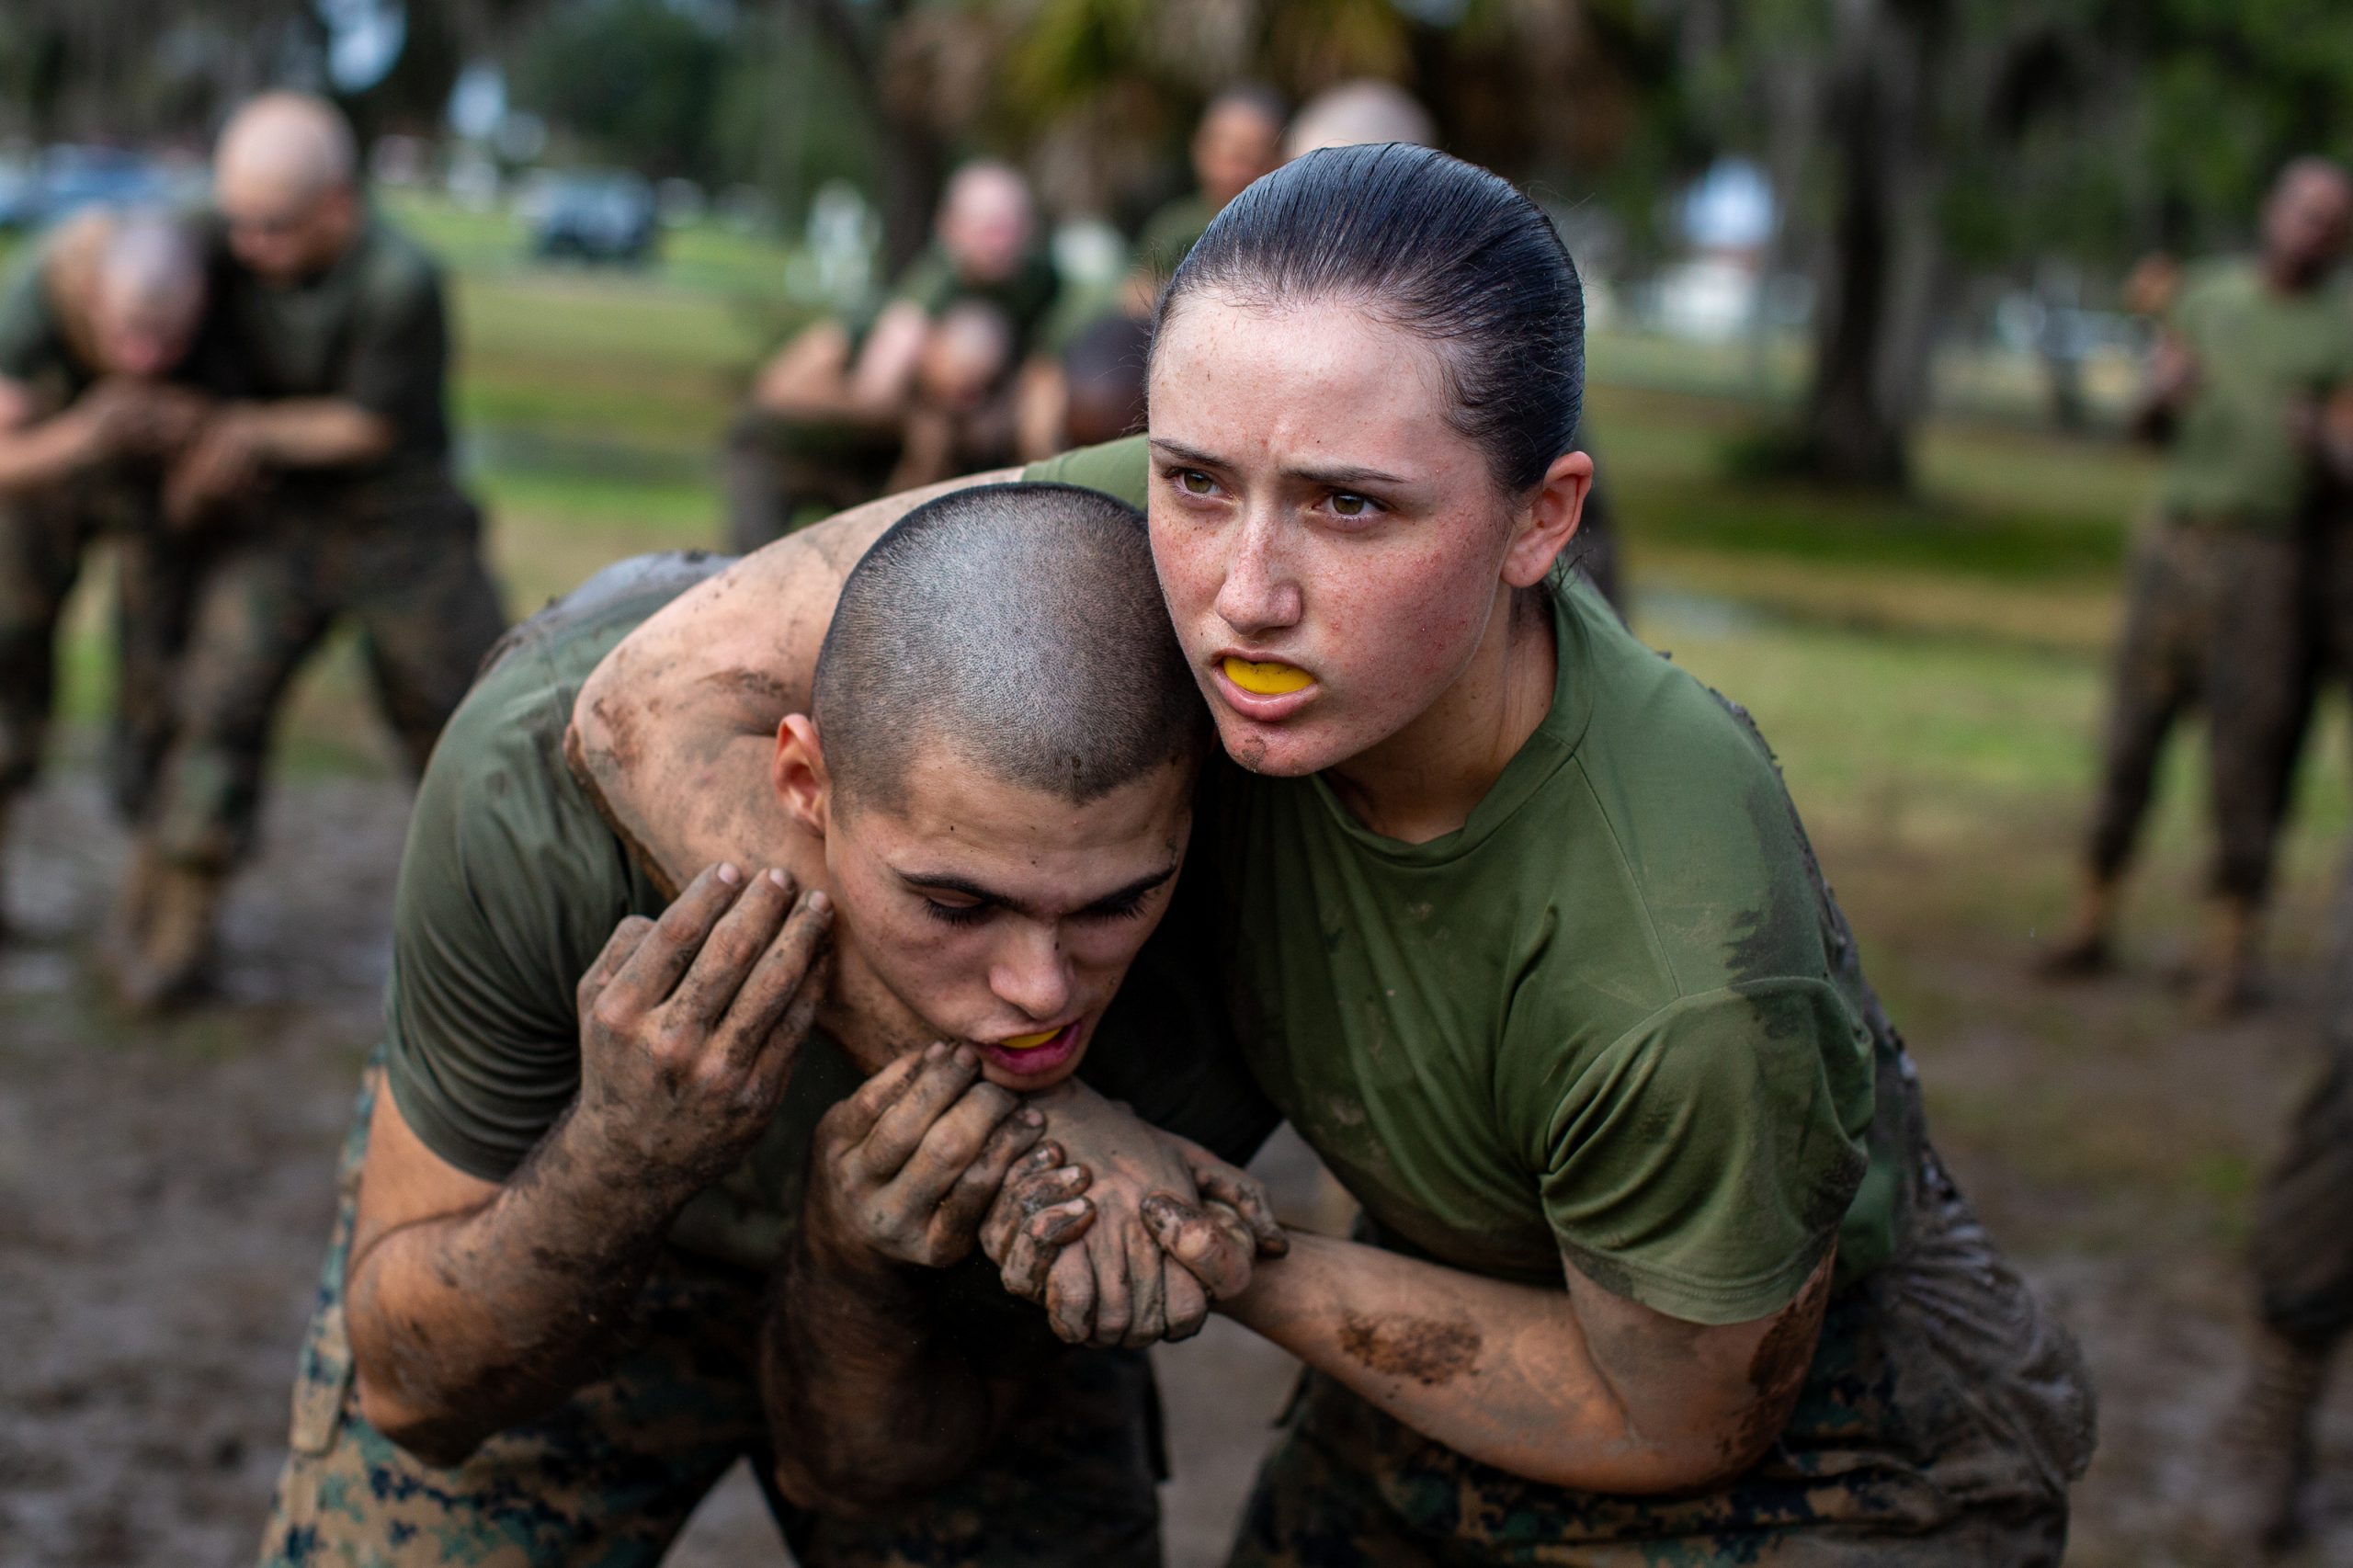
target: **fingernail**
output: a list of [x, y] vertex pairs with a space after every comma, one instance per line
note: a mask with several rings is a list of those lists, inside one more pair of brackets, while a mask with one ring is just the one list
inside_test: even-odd
[[772, 884], [780, 889], [789, 889], [791, 883], [790, 873], [780, 868], [769, 869], [767, 875]]
[[1053, 1173], [1058, 1179], [1068, 1180], [1074, 1179], [1083, 1174], [1081, 1167], [1074, 1165], [1066, 1165]]
[[808, 894], [807, 906], [811, 913], [821, 915], [829, 913], [831, 908], [831, 900], [824, 892], [813, 890]]
[[716, 872], [717, 879], [724, 885], [734, 886], [740, 881], [740, 874], [736, 867], [731, 862], [722, 862], [718, 867]]
[[1041, 1113], [1034, 1109], [1026, 1109], [1020, 1113], [1020, 1119], [1023, 1125], [1033, 1128], [1043, 1127], [1044, 1119]]
[[928, 1062], [938, 1062], [945, 1056], [949, 1049], [945, 1041], [935, 1041], [926, 1049], [925, 1059]]
[[1074, 1199], [1056, 1206], [1052, 1211], [1075, 1216], [1085, 1212], [1087, 1206], [1086, 1199]]
[[968, 1067], [975, 1065], [979, 1059], [976, 1051], [970, 1045], [961, 1045], [956, 1048], [956, 1056], [959, 1065]]

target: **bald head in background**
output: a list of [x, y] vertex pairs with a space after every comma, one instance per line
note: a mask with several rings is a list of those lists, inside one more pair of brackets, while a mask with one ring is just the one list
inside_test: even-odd
[[2310, 287], [2330, 272], [2343, 256], [2353, 224], [2353, 179], [2343, 166], [2323, 156], [2304, 156], [2288, 163], [2276, 179], [2262, 211], [2262, 235], [2267, 268], [2276, 285], [2292, 290]]
[[187, 224], [162, 214], [138, 213], [117, 220], [97, 259], [91, 288], [91, 330], [99, 363], [109, 372], [144, 378], [161, 377], [186, 358], [201, 317], [206, 296], [203, 251]]
[[1034, 202], [1025, 178], [1009, 165], [990, 160], [967, 164], [953, 175], [944, 193], [936, 224], [938, 237], [962, 279], [980, 284], [1001, 282], [1016, 274], [1028, 255], [1036, 228]]
[[1283, 144], [1286, 159], [1296, 159], [1312, 152], [1336, 147], [1395, 142], [1435, 147], [1436, 129], [1427, 110], [1404, 90], [1387, 81], [1358, 79], [1331, 87], [1304, 105], [1292, 121]]
[[337, 108], [322, 98], [298, 93], [274, 92], [256, 97], [236, 110], [219, 137], [214, 162], [215, 203], [226, 223], [230, 245], [238, 261], [265, 281], [280, 286], [294, 283], [325, 269], [340, 257], [359, 230], [362, 213], [357, 187], [358, 152], [350, 127]]

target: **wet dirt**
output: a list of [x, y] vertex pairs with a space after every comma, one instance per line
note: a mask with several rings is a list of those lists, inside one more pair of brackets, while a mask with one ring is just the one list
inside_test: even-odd
[[[6, 855], [6, 906], [19, 933], [0, 945], [0, 1562], [17, 1567], [249, 1562], [281, 1454], [294, 1354], [331, 1209], [330, 1173], [359, 1064], [377, 1030], [390, 894], [407, 797], [396, 783], [365, 779], [298, 779], [273, 800], [265, 858], [226, 905], [222, 996], [179, 1018], [138, 1024], [109, 1009], [94, 985], [88, 952], [122, 848], [86, 770], [68, 770], [24, 805]], [[2076, 1495], [2075, 1564], [2184, 1564], [2184, 1523], [2221, 1458], [2211, 1434], [2236, 1389], [2249, 1292], [2239, 1267], [2249, 1187], [2312, 1062], [2311, 966], [2284, 977], [2281, 1005], [2252, 1023], [2198, 1029], [2149, 971], [2058, 992], [2022, 982], [2023, 933], [1980, 932], [1924, 898], [1934, 867], [1825, 837], [1823, 852], [1922, 1065], [1940, 1147], [1995, 1234], [2083, 1338], [2101, 1387], [2102, 1450]], [[1172, 1562], [1214, 1563], [1290, 1383], [1285, 1358], [1219, 1319], [1199, 1339], [1158, 1353], [1176, 1476], [1164, 1494]], [[741, 1471], [710, 1499], [671, 1560], [689, 1566], [785, 1561]], [[2322, 1426], [2318, 1562], [2353, 1562], [2353, 1378], [2341, 1377]], [[1261, 1164], [1288, 1218], [1341, 1219], [1305, 1151], [1285, 1140]]]

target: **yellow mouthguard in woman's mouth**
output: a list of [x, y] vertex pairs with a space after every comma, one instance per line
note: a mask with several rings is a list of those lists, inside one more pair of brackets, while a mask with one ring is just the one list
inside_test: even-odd
[[1009, 1037], [997, 1042], [1000, 1048], [1016, 1051], [1025, 1051], [1037, 1049], [1048, 1043], [1063, 1032], [1062, 1028], [1054, 1028], [1034, 1033]]
[[1222, 661], [1222, 671], [1237, 687], [1256, 695], [1284, 695], [1301, 690], [1313, 683], [1313, 677], [1298, 667], [1277, 662], [1258, 663], [1230, 656]]

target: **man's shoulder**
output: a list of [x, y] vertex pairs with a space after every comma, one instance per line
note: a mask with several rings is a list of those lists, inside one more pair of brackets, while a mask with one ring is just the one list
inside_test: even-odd
[[359, 293], [369, 301], [391, 306], [413, 305], [438, 297], [443, 286], [441, 267], [430, 252], [390, 220], [378, 213], [370, 217], [358, 242], [361, 248], [356, 281]]
[[1150, 472], [1149, 444], [1145, 436], [1140, 434], [1091, 447], [1080, 448], [1027, 465], [1021, 475], [1025, 481], [1066, 483], [1092, 489], [1113, 496], [1142, 511], [1147, 508]]

